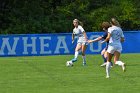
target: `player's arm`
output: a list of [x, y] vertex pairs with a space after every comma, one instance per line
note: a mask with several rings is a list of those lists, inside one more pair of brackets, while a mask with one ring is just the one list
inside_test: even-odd
[[103, 38], [101, 37], [102, 36], [98, 37], [92, 40], [88, 40], [88, 43], [97, 42], [95, 41], [99, 41]]
[[72, 33], [72, 44], [74, 41], [75, 35], [76, 34]]
[[85, 31], [84, 30], [83, 34], [87, 42], [88, 39]]
[[124, 34], [122, 32], [121, 39], [120, 41], [123, 42], [125, 41]]
[[111, 36], [111, 35], [112, 34], [108, 33], [107, 37], [104, 41], [100, 42], [103, 43], [109, 41], [109, 40]]

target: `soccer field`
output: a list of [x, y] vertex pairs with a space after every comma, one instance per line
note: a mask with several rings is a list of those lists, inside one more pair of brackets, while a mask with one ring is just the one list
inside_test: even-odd
[[140, 93], [140, 54], [122, 54], [121, 59], [123, 61], [127, 64], [127, 71], [125, 72], [122, 71], [121, 67], [117, 66], [112, 67], [111, 70], [111, 75], [110, 73], [111, 78], [107, 79], [105, 77], [105, 68], [100, 66], [102, 63], [102, 59], [100, 55], [87, 55], [87, 66], [82, 66], [82, 60], [81, 55], [77, 58], [79, 58], [77, 62], [75, 63], [73, 67], [66, 67], [65, 65], [66, 61], [71, 59], [74, 55], [53, 56], [48, 56], [26, 57], [1, 57], [0, 60], [0, 93]]

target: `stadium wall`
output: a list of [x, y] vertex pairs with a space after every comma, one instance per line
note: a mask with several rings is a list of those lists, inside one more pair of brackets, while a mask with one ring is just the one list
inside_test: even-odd
[[[76, 45], [76, 39], [73, 45], [71, 41], [71, 33], [61, 33], [59, 34], [34, 34], [12, 35], [0, 35], [0, 56], [35, 56], [52, 55], [63, 55], [74, 54], [74, 50]], [[126, 42], [122, 43], [123, 47], [123, 53], [140, 53], [140, 32], [138, 31], [130, 31], [128, 32], [124, 32], [125, 37], [125, 41]], [[99, 43], [102, 41], [98, 41], [100, 42], [97, 42], [89, 44], [87, 49], [86, 54], [99, 54], [100, 52], [100, 51], [107, 45]], [[89, 39], [93, 39], [97, 37], [102, 35], [104, 33], [102, 32], [87, 32], [87, 34]]]

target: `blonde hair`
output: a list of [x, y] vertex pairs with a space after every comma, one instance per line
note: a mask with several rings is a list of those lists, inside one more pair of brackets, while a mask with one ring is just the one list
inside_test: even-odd
[[83, 23], [77, 19], [74, 19], [73, 22], [75, 21], [78, 22], [79, 25], [83, 26]]
[[120, 25], [118, 21], [114, 18], [111, 19], [111, 24], [116, 26], [120, 27]]

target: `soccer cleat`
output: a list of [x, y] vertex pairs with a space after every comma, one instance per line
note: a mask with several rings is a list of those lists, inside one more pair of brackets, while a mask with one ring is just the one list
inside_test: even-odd
[[99, 65], [102, 67], [106, 66], [106, 63], [101, 64], [103, 65]]
[[122, 65], [122, 69], [124, 73], [126, 70], [126, 66], [124, 62]]
[[106, 76], [106, 78], [111, 78], [108, 76]]
[[[101, 65], [99, 66], [103, 67], [106, 66], [106, 62]], [[111, 67], [113, 67], [113, 63], [111, 61]]]
[[86, 66], [86, 62], [83, 62], [83, 66]]
[[78, 60], [75, 58], [74, 58], [70, 61], [75, 62]]

